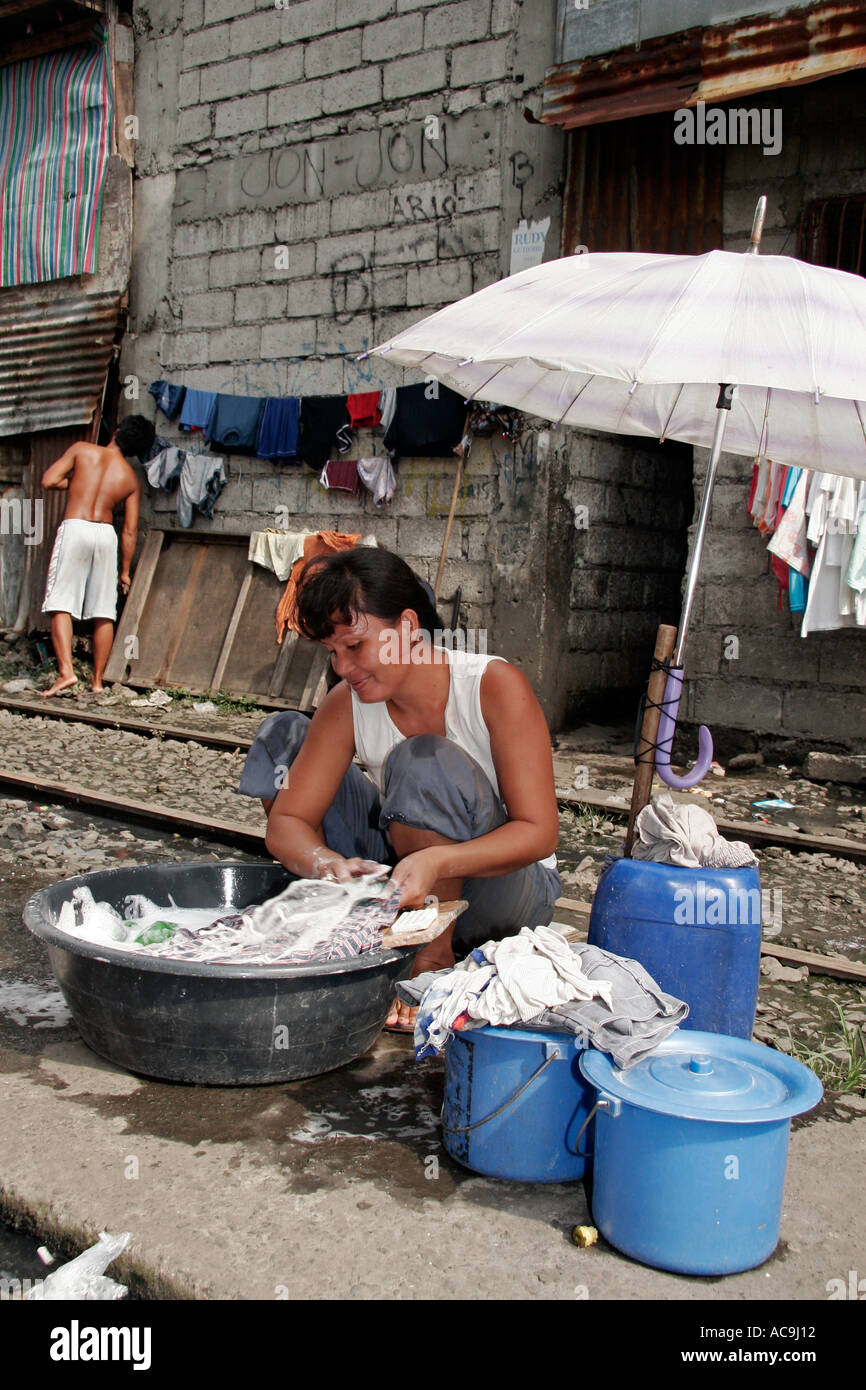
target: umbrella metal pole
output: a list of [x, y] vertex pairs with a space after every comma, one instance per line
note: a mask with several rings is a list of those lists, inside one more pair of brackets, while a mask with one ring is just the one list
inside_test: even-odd
[[686, 588], [678, 628], [678, 637], [673, 656], [672, 665], [680, 668], [683, 664], [683, 657], [699, 571], [712, 497], [727, 419], [727, 414], [731, 407], [732, 387], [723, 385], [720, 390], [720, 394], [712, 449], [686, 579]]

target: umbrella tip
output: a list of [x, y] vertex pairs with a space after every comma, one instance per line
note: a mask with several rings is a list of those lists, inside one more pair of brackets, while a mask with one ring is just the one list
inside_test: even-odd
[[767, 197], [763, 194], [758, 200], [755, 211], [748, 250], [752, 254], [758, 254], [763, 230], [767, 204]]

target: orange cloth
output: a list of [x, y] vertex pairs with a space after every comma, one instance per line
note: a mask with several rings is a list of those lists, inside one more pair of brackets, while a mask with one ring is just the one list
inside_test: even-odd
[[339, 552], [354, 547], [361, 538], [360, 534], [350, 534], [331, 531], [320, 531], [307, 537], [304, 543], [304, 555], [293, 564], [287, 584], [276, 611], [277, 644], [281, 644], [286, 630], [298, 631], [296, 612], [298, 584], [301, 572], [308, 561], [320, 555]]

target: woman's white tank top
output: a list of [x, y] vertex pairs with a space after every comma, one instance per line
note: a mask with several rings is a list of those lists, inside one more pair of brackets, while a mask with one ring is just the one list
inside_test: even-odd
[[[480, 687], [484, 672], [491, 661], [505, 659], [496, 656], [448, 649], [446, 657], [450, 670], [449, 694], [445, 712], [445, 736], [473, 757], [483, 769], [500, 800], [501, 795], [492, 756], [489, 733], [482, 713]], [[389, 715], [386, 702], [365, 703], [352, 691], [352, 703], [355, 746], [358, 757], [368, 771], [378, 789], [380, 796], [384, 795], [384, 765], [392, 749], [406, 738], [396, 727]], [[546, 866], [556, 867], [556, 854], [539, 861]]]

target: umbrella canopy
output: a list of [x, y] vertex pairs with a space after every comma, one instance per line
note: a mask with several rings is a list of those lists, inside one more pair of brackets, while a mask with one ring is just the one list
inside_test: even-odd
[[719, 383], [736, 384], [724, 438], [725, 451], [866, 479], [866, 279], [782, 256], [746, 255], [716, 250], [698, 257], [641, 253], [588, 253], [552, 261], [499, 282], [426, 318], [372, 351], [429, 373], [465, 396], [496, 402], [569, 426], [712, 445]]
[[[701, 725], [698, 763], [685, 778], [671, 772], [670, 757], [683, 678], [682, 660], [721, 447], [732, 452], [866, 480], [866, 282], [862, 277], [780, 256], [757, 256], [767, 199], [761, 198], [756, 213], [748, 255], [716, 250], [698, 257], [641, 253], [585, 253], [550, 262], [499, 282], [432, 315], [371, 351], [432, 375], [466, 397], [495, 402], [572, 427], [672, 439], [712, 448], [686, 579], [683, 606], [672, 654], [664, 663], [668, 678], [654, 735], [642, 734], [662, 778], [669, 786], [692, 787], [705, 775], [712, 759], [712, 738]], [[636, 778], [631, 821], [639, 798]]]

